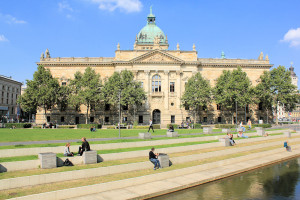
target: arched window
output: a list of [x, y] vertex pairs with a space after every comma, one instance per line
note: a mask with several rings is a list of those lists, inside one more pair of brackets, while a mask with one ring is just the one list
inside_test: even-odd
[[154, 75], [152, 78], [152, 92], [161, 92], [161, 77], [158, 75]]

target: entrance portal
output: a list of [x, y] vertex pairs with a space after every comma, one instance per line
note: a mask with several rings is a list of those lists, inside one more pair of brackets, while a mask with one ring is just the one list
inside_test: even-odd
[[156, 109], [153, 111], [153, 124], [160, 124], [161, 122], [160, 117], [161, 119], [161, 114], [160, 110]]

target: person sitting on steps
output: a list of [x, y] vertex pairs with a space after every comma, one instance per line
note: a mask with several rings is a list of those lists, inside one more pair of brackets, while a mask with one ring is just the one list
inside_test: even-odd
[[155, 149], [154, 146], [149, 153], [149, 157], [150, 163], [151, 161], [154, 165], [154, 170], [159, 169], [157, 168], [161, 168], [159, 160], [158, 159], [158, 155], [160, 154], [156, 153], [156, 154], [154, 153]]
[[170, 125], [168, 131], [169, 132], [174, 132], [174, 128], [173, 125]]
[[71, 156], [75, 155], [71, 152], [70, 151], [69, 146], [70, 148], [70, 143], [66, 143], [64, 151], [64, 156]]
[[90, 151], [90, 146], [85, 137], [84, 137], [80, 140], [82, 140], [82, 144], [79, 148], [79, 150], [77, 156], [82, 156], [83, 152], [86, 151]]

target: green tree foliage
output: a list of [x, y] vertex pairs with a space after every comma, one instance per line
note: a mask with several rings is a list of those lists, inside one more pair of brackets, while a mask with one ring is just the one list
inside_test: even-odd
[[51, 74], [50, 70], [46, 69], [42, 66], [38, 66], [38, 68], [36, 72], [35, 72], [33, 76], [33, 80], [26, 80], [27, 86], [25, 92], [21, 97], [19, 101], [23, 110], [27, 112], [32, 112], [38, 108], [36, 107], [41, 107], [44, 109], [44, 113], [46, 117], [46, 111], [57, 103], [58, 96], [58, 92], [60, 87], [57, 79], [53, 78], [52, 74]]
[[190, 78], [185, 86], [185, 90], [183, 95], [181, 99], [182, 105], [187, 106], [188, 106], [190, 110], [194, 113], [194, 123], [196, 123], [196, 115], [198, 114], [200, 120], [201, 111], [200, 113], [201, 106], [207, 108], [210, 103], [211, 103], [212, 99], [212, 90], [209, 81], [203, 78], [199, 72]]
[[273, 97], [273, 95], [271, 87], [272, 80], [270, 71], [264, 71], [264, 73], [260, 76], [260, 80], [259, 84], [255, 87], [254, 92], [255, 90], [255, 103], [261, 103], [262, 105], [263, 110], [267, 113], [267, 124], [268, 122], [269, 114], [272, 113], [272, 109], [273, 101], [272, 103]]
[[104, 100], [107, 103], [116, 106], [119, 104], [119, 94], [120, 96], [120, 102], [121, 106], [131, 106], [134, 111], [134, 121], [135, 119], [135, 115], [137, 107], [143, 103], [146, 98], [146, 94], [144, 90], [141, 86], [141, 83], [134, 80], [134, 77], [131, 71], [125, 70], [121, 72], [120, 73], [116, 72], [105, 82], [102, 92], [103, 92]]
[[272, 69], [270, 72], [271, 82], [270, 80], [271, 86], [272, 100], [272, 104], [276, 111], [275, 113], [276, 117], [276, 124], [278, 124], [277, 111], [277, 104], [281, 106], [284, 106], [285, 111], [291, 111], [295, 106], [298, 100], [298, 94], [297, 96], [298, 91], [296, 86], [292, 84], [290, 73], [284, 66], [279, 66], [279, 67]]
[[79, 71], [74, 74], [74, 79], [70, 81], [71, 94], [69, 98], [69, 102], [74, 106], [79, 106], [83, 104], [87, 107], [86, 116], [86, 124], [88, 123], [89, 113], [89, 112], [91, 105], [94, 105], [100, 103], [101, 99], [100, 88], [101, 88], [101, 84], [100, 75], [95, 72], [91, 67], [87, 67], [83, 75], [80, 71], [79, 73]]
[[232, 114], [232, 124], [234, 115], [235, 109], [236, 102], [238, 107], [244, 107], [249, 104], [253, 103], [254, 97], [253, 93], [253, 89], [251, 86], [251, 82], [246, 73], [242, 71], [241, 67], [238, 67], [238, 68], [232, 71], [226, 70], [224, 70], [220, 77], [217, 80], [216, 85], [214, 89], [214, 94], [215, 102], [220, 105], [220, 106], [229, 110], [231, 110]]

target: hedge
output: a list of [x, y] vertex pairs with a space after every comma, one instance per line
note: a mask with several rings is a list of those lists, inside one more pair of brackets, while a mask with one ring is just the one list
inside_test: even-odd
[[77, 128], [86, 129], [90, 129], [90, 128], [95, 126], [97, 129], [101, 129], [102, 128], [102, 124], [79, 124], [78, 123]]
[[169, 128], [171, 125], [175, 128], [173, 129], [178, 129], [178, 125], [176, 124], [167, 124], [167, 128]]
[[[149, 124], [148, 126], [133, 126], [133, 129], [148, 129], [149, 128]], [[160, 125], [158, 124], [154, 124], [153, 127], [153, 129], [160, 129]]]
[[15, 128], [31, 128], [32, 126], [32, 124], [30, 123], [6, 123], [5, 126], [7, 128], [13, 128], [11, 127], [15, 126]]
[[69, 129], [76, 128], [76, 125], [57, 125], [57, 128], [62, 129]]
[[234, 124], [217, 124], [216, 123], [215, 128], [223, 128], [226, 129], [224, 128], [229, 129], [234, 128], [237, 126]]
[[202, 124], [194, 124], [196, 125], [192, 124], [190, 125], [195, 127], [193, 128], [196, 129], [201, 129], [202, 128]]
[[115, 126], [106, 126], [107, 129], [115, 129]]
[[260, 127], [267, 128], [271, 128], [271, 124], [255, 124], [251, 126], [256, 127]]

